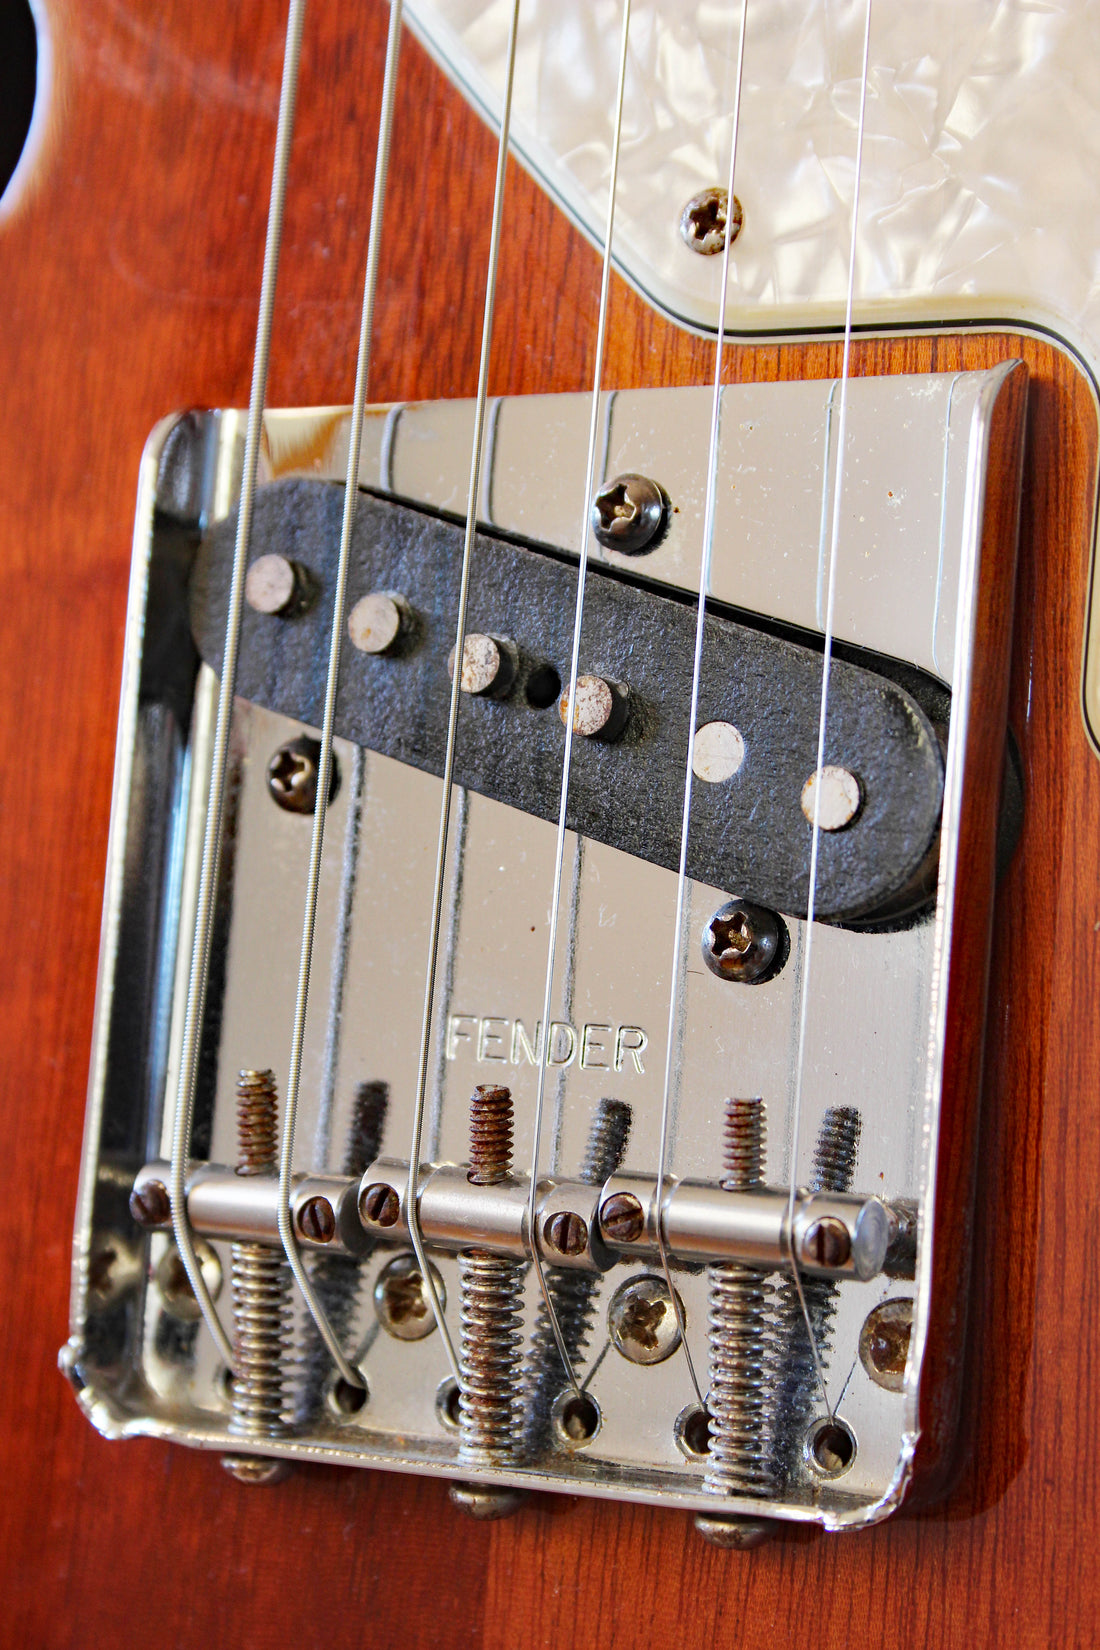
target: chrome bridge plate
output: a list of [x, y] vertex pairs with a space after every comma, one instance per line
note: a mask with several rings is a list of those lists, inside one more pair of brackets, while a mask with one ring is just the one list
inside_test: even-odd
[[[623, 1354], [611, 1304], [632, 1281], [660, 1274], [651, 1251], [593, 1276], [581, 1373], [600, 1415], [596, 1433], [580, 1440], [560, 1426], [504, 1471], [462, 1467], [445, 1399], [448, 1365], [439, 1332], [404, 1338], [381, 1303], [408, 1241], [379, 1239], [347, 1269], [342, 1325], [368, 1379], [368, 1401], [348, 1410], [296, 1302], [296, 1362], [284, 1437], [261, 1448], [282, 1458], [364, 1465], [850, 1527], [886, 1515], [903, 1497], [921, 1424], [918, 1388], [929, 1320], [931, 1220], [957, 852], [990, 426], [1010, 366], [986, 373], [852, 381], [836, 587], [836, 633], [844, 642], [920, 668], [951, 690], [937, 895], [921, 918], [887, 933], [815, 928], [801, 1116], [793, 1117], [806, 925], [784, 912], [790, 954], [774, 977], [753, 987], [718, 978], [702, 963], [699, 934], [735, 889], [690, 885], [682, 975], [670, 980], [676, 875], [591, 838], [568, 837], [555, 1022], [545, 1039], [539, 1027], [555, 828], [483, 795], [459, 792], [452, 827], [424, 1160], [434, 1166], [466, 1162], [469, 1094], [476, 1083], [507, 1083], [516, 1101], [516, 1166], [529, 1165], [536, 1059], [551, 1068], [540, 1176], [577, 1177], [598, 1104], [612, 1098], [631, 1109], [622, 1173], [653, 1178], [658, 1160], [669, 992], [679, 1003], [670, 1122], [669, 1183], [717, 1181], [725, 1096], [763, 1096], [768, 1110], [767, 1185], [810, 1185], [818, 1133], [830, 1107], [858, 1107], [862, 1126], [851, 1191], [883, 1198], [917, 1248], [871, 1279], [842, 1278], [824, 1367], [829, 1401], [854, 1441], [850, 1461], [824, 1469], [808, 1447], [772, 1499], [716, 1501], [703, 1487], [707, 1456], [691, 1449], [694, 1392], [682, 1350], [648, 1363]], [[74, 1249], [72, 1335], [62, 1357], [89, 1417], [106, 1436], [153, 1435], [223, 1452], [230, 1443], [226, 1375], [181, 1278], [171, 1236], [134, 1225], [127, 1202], [139, 1170], [169, 1153], [216, 687], [213, 671], [198, 665], [186, 624], [186, 577], [200, 529], [232, 514], [243, 448], [243, 414], [226, 412], [165, 421], [152, 435], [142, 464], [84, 1165]], [[338, 740], [339, 788], [329, 811], [295, 1166], [312, 1175], [342, 1173], [366, 1095], [375, 1121], [369, 1156], [408, 1161], [440, 790], [436, 776]], [[224, 856], [194, 1142], [195, 1157], [230, 1166], [236, 1159], [234, 1086], [238, 1068], [272, 1067], [282, 1087], [290, 1047], [310, 819], [275, 807], [266, 782], [271, 756], [302, 724], [240, 699], [235, 714]], [[721, 603], [821, 637], [836, 461], [837, 385], [805, 382], [724, 389], [712, 594]], [[587, 396], [494, 402], [479, 520], [575, 556], [582, 525]], [[672, 500], [670, 531], [643, 568], [650, 584], [698, 590], [710, 392], [690, 390], [608, 393], [601, 402], [602, 473], [652, 475]], [[360, 482], [444, 512], [462, 512], [473, 407], [455, 402], [370, 409]], [[332, 410], [267, 414], [263, 478], [342, 479], [349, 415]], [[698, 1259], [673, 1262], [694, 1366], [706, 1383], [708, 1275]], [[868, 1321], [903, 1323], [909, 1350], [886, 1371], [870, 1355]], [[458, 1258], [442, 1245], [432, 1252], [457, 1340]], [[229, 1242], [211, 1235], [206, 1264], [228, 1321]], [[526, 1346], [536, 1328], [538, 1286], [529, 1270], [523, 1291]], [[795, 1418], [809, 1440], [823, 1402]]]

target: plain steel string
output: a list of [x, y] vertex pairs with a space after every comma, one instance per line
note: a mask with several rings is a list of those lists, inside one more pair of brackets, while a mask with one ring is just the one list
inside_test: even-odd
[[368, 388], [375, 298], [383, 226], [385, 189], [389, 163], [401, 37], [403, 0], [391, 0], [363, 293], [354, 398], [351, 418], [339, 554], [333, 601], [333, 612], [309, 866], [303, 921], [297, 991], [281, 1141], [278, 1212], [278, 1231], [290, 1266], [312, 1318], [344, 1381], [354, 1387], [365, 1387], [364, 1378], [344, 1354], [303, 1261], [291, 1214], [293, 1156], [325, 826], [332, 769], [332, 750], [338, 681], [344, 629], [348, 567], [356, 510], [362, 433]]
[[513, 0], [507, 52], [507, 71], [501, 119], [472, 448], [445, 757], [430, 933], [406, 1203], [406, 1220], [423, 1281], [456, 1384], [461, 1388], [459, 1365], [423, 1243], [417, 1197], [442, 912], [460, 694], [472, 554], [478, 500], [480, 493], [489, 362], [505, 187], [518, 26], [519, 0]]
[[218, 701], [196, 908], [196, 922], [183, 1031], [169, 1178], [173, 1235], [196, 1299], [226, 1365], [233, 1369], [233, 1349], [219, 1318], [198, 1261], [186, 1206], [186, 1176], [191, 1144], [200, 1039], [205, 1010], [222, 833], [222, 819], [244, 590], [268, 371], [272, 325], [289, 163], [295, 116], [305, 0], [290, 0], [288, 17], [245, 446], [239, 510], [228, 606], [225, 647]]
[[841, 517], [846, 451], [846, 435], [859, 208], [868, 82], [872, 0], [866, 2], [845, 321], [837, 439], [837, 469], [831, 526], [821, 694], [820, 699], [810, 863], [793, 1113], [790, 1136], [790, 1178], [788, 1194], [787, 1226], [792, 1273], [809, 1339], [816, 1375], [828, 1416], [832, 1416], [824, 1370], [805, 1296], [793, 1239], [799, 1136], [804, 1086], [804, 1074], [820, 836], [820, 813], [835, 611], [836, 569]]
[[582, 1396], [547, 1283], [537, 1243], [536, 1210], [539, 1159], [547, 1064], [550, 1053], [551, 1012], [566, 828], [566, 817], [574, 735], [574, 715], [591, 525], [591, 516], [610, 285], [611, 260], [625, 84], [631, 0], [624, 0], [609, 188], [591, 406], [576, 603], [575, 608], [562, 775], [549, 922], [548, 950], [543, 1005], [541, 1050], [539, 1054], [528, 1206], [528, 1236], [530, 1251], [557, 1348], [570, 1383], [578, 1396]]
[[682, 1307], [673, 1282], [664, 1226], [664, 1193], [667, 1169], [672, 1074], [678, 1010], [677, 984], [681, 970], [687, 883], [686, 870], [694, 776], [693, 761], [699, 698], [706, 609], [712, 562], [721, 413], [721, 375], [726, 325], [729, 268], [731, 257], [734, 190], [739, 131], [748, 0], [743, 0], [735, 75], [733, 121], [727, 191], [727, 230], [723, 254], [708, 454], [708, 464], [700, 570], [679, 860], [659, 1150], [656, 1233], [661, 1263], [692, 1383], [701, 1407], [706, 1408], [687, 1339]]

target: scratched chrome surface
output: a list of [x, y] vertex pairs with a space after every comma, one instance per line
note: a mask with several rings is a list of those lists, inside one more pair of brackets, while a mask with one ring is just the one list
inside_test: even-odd
[[[954, 836], [988, 425], [1000, 372], [851, 383], [850, 448], [839, 544], [837, 634], [922, 663], [955, 688], [937, 916], [900, 934], [867, 936], [820, 928], [815, 938], [804, 1106], [793, 1165], [791, 1112], [804, 932], [792, 923], [792, 959], [773, 983], [745, 989], [718, 981], [702, 967], [696, 936], [726, 891], [693, 886], [682, 978], [669, 980], [676, 878], [600, 844], [569, 842], [555, 1015], [576, 1032], [573, 1058], [553, 1073], [540, 1169], [576, 1173], [595, 1102], [610, 1094], [632, 1105], [633, 1127], [624, 1167], [652, 1172], [657, 1162], [668, 992], [682, 1003], [669, 1168], [676, 1175], [717, 1175], [722, 1096], [760, 1093], [769, 1105], [768, 1180], [806, 1182], [818, 1123], [829, 1104], [858, 1104], [864, 1124], [854, 1190], [930, 1201], [938, 1121], [944, 975], [952, 912]], [[382, 1153], [407, 1157], [439, 794], [437, 779], [337, 742], [343, 782], [328, 818], [298, 1134], [298, 1167], [338, 1168], [359, 1083], [386, 1082], [391, 1097]], [[529, 1164], [535, 1071], [524, 1051], [540, 1009], [554, 830], [483, 797], [461, 800], [449, 845], [450, 875], [426, 1152], [435, 1159], [464, 1160], [468, 1095], [475, 1081], [508, 1080], [516, 1097], [518, 1167]], [[122, 881], [135, 846], [127, 842], [135, 756], [145, 735], [137, 691], [147, 554], [161, 430], [146, 455], [139, 512], [84, 1179], [75, 1244], [72, 1339], [64, 1355], [93, 1422], [111, 1436], [147, 1433], [222, 1448], [228, 1416], [222, 1375], [208, 1333], [176, 1325], [154, 1278], [168, 1239], [156, 1234], [135, 1267], [133, 1337], [126, 1359], [95, 1366], [96, 1301], [87, 1284], [90, 1256], [120, 1235], [104, 1228], [99, 1130], [116, 1099], [105, 1088]], [[829, 384], [744, 386], [724, 391], [713, 590], [727, 600], [821, 629], [823, 543], [835, 466], [835, 388]], [[233, 1081], [238, 1066], [270, 1065], [286, 1081], [310, 822], [273, 807], [263, 777], [270, 752], [297, 726], [242, 703], [233, 734], [235, 824], [212, 1159], [235, 1160]], [[839, 1480], [795, 1480], [774, 1511], [836, 1527], [884, 1515], [899, 1499], [919, 1425], [915, 1389], [927, 1315], [928, 1245], [915, 1283], [843, 1283], [828, 1374], [829, 1396], [859, 1441], [855, 1464]], [[606, 1349], [606, 1303], [634, 1267], [618, 1265], [602, 1284], [585, 1362], [603, 1423], [592, 1443], [506, 1476], [547, 1487], [715, 1508], [674, 1441], [673, 1422], [693, 1396], [684, 1357], [643, 1368]], [[354, 1325], [371, 1394], [362, 1412], [340, 1419], [326, 1410], [278, 1447], [288, 1456], [454, 1473], [456, 1437], [441, 1425], [434, 1400], [448, 1369], [438, 1333], [407, 1343], [380, 1332], [371, 1302], [374, 1279], [392, 1250], [367, 1260]], [[586, 398], [571, 396], [496, 403], [480, 514], [485, 520], [575, 549], [582, 513]], [[707, 390], [610, 395], [604, 400], [603, 469], [656, 473], [677, 507], [668, 541], [644, 563], [646, 573], [690, 589], [701, 531]], [[367, 419], [361, 479], [448, 509], [462, 508], [472, 408], [463, 402], [373, 409]], [[174, 1095], [213, 693], [205, 668], [198, 682], [186, 782], [177, 791], [173, 888], [181, 908], [178, 949], [160, 961], [166, 975], [163, 1043], [153, 1063], [149, 1156], [165, 1150], [172, 1130], [162, 1096]], [[265, 474], [342, 477], [348, 415], [340, 410], [267, 415]], [[914, 1349], [904, 1394], [871, 1383], [856, 1355], [861, 1322], [882, 1298], [917, 1295]], [[219, 414], [207, 509], [221, 515], [232, 505], [243, 419]], [[678, 1274], [696, 1368], [706, 1371], [706, 1275]], [[438, 1256], [452, 1326], [457, 1333], [457, 1263]], [[527, 1281], [527, 1329], [533, 1321], [534, 1282]]]
[[[855, 298], [857, 320], [1008, 316], [1052, 326], [1096, 362], [1100, 353], [1100, 103], [1097, 97], [1097, 10], [1081, 0], [1052, 0], [1038, 7], [1019, 0], [875, 0], [871, 26], [867, 115]], [[752, 0], [748, 7], [736, 190], [746, 213], [733, 261], [729, 326], [736, 331], [837, 324], [846, 293], [865, 0]], [[699, 326], [715, 325], [720, 260], [690, 253], [676, 232], [680, 204], [727, 176], [740, 5], [706, 0], [633, 0], [614, 257], [633, 281], [672, 314]], [[592, 235], [602, 234], [611, 140], [610, 107], [621, 6], [618, 0], [528, 0], [522, 6], [512, 135], [532, 171]], [[407, 0], [407, 16], [451, 77], [492, 116], [503, 84], [509, 0]]]

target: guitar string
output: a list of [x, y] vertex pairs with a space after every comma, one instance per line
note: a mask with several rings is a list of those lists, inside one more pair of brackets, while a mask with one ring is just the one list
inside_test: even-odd
[[727, 189], [727, 231], [723, 252], [708, 451], [708, 459], [693, 666], [670, 983], [670, 993], [659, 1146], [655, 1227], [661, 1265], [692, 1383], [701, 1409], [706, 1407], [688, 1341], [682, 1306], [673, 1282], [664, 1221], [664, 1197], [668, 1168], [670, 1104], [679, 1001], [677, 987], [681, 968], [686, 912], [688, 843], [694, 778], [693, 757], [697, 722], [707, 598], [712, 562], [721, 413], [721, 378], [725, 338], [731, 256], [734, 191], [741, 106], [748, 0], [742, 0], [734, 90], [733, 119]]
[[375, 299], [384, 220], [385, 191], [391, 151], [393, 118], [401, 45], [403, 0], [391, 0], [367, 249], [353, 405], [351, 413], [345, 486], [328, 663], [295, 1007], [281, 1138], [277, 1214], [279, 1234], [287, 1260], [310, 1314], [343, 1380], [352, 1387], [365, 1388], [363, 1375], [345, 1355], [303, 1261], [291, 1209], [293, 1158], [324, 838], [332, 770], [332, 752], [339, 672], [345, 625], [348, 571], [357, 502], [362, 433], [369, 381]]
[[461, 1390], [462, 1384], [457, 1356], [423, 1243], [417, 1197], [432, 1030], [446, 866], [446, 852], [450, 820], [470, 576], [478, 500], [480, 495], [489, 365], [508, 153], [520, 0], [513, 0], [507, 48], [507, 67], [501, 117], [488, 262], [463, 549], [440, 812], [412, 1134], [406, 1195], [406, 1217], [409, 1233], [433, 1316], [440, 1332], [454, 1380]]
[[574, 737], [574, 717], [591, 527], [591, 502], [593, 495], [610, 290], [611, 258], [628, 52], [631, 0], [624, 0], [620, 42], [608, 203], [605, 232], [581, 527], [574, 619], [563, 760], [549, 919], [549, 929], [542, 1020], [542, 1043], [538, 1061], [527, 1222], [530, 1253], [558, 1352], [570, 1384], [579, 1398], [582, 1394], [545, 1276], [537, 1241], [536, 1212], [539, 1162], [547, 1067], [550, 1054], [551, 1018], [568, 799]]
[[225, 648], [219, 689], [196, 904], [195, 929], [187, 993], [169, 1171], [169, 1193], [174, 1240], [200, 1309], [227, 1368], [234, 1369], [233, 1350], [206, 1283], [196, 1252], [186, 1204], [186, 1175], [190, 1157], [201, 1033], [205, 1012], [221, 848], [228, 754], [235, 690], [244, 587], [260, 448], [289, 162], [295, 119], [305, 0], [290, 0], [288, 15], [247, 424], [238, 517], [227, 613]]
[[846, 457], [848, 400], [859, 214], [869, 66], [869, 53], [873, 0], [866, 0], [845, 316], [837, 432], [837, 462], [830, 537], [826, 610], [816, 758], [809, 880], [802, 973], [794, 1099], [789, 1137], [790, 1172], [786, 1223], [792, 1273], [809, 1342], [815, 1373], [828, 1416], [832, 1418], [822, 1357], [808, 1307], [794, 1243], [793, 1227], [797, 1185], [799, 1135], [804, 1093], [804, 1078], [820, 840], [820, 815], [829, 694], [829, 684], [834, 635], [836, 579]]

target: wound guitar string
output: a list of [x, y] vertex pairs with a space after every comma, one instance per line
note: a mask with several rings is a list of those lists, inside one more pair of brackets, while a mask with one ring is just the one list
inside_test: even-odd
[[410, 1237], [434, 1318], [441, 1334], [456, 1386], [462, 1386], [458, 1360], [426, 1254], [419, 1222], [418, 1179], [421, 1158], [446, 867], [446, 854], [452, 802], [453, 781], [472, 554], [483, 462], [488, 376], [501, 233], [518, 29], [519, 0], [513, 0], [507, 48], [507, 67], [500, 126], [476, 400], [455, 639], [430, 926], [406, 1200], [406, 1216]]
[[197, 895], [194, 940], [188, 982], [170, 1160], [169, 1189], [173, 1236], [200, 1309], [228, 1369], [234, 1369], [233, 1347], [218, 1315], [197, 1256], [186, 1204], [186, 1178], [190, 1155], [201, 1031], [204, 1019], [221, 848], [228, 753], [236, 679], [245, 578], [261, 439], [290, 152], [295, 118], [305, 0], [290, 0], [287, 26], [246, 435], [239, 508], [227, 617], [225, 649], [219, 689]]
[[292, 1036], [280, 1147], [278, 1230], [292, 1272], [314, 1322], [345, 1383], [364, 1389], [364, 1376], [344, 1354], [303, 1261], [291, 1215], [293, 1156], [323, 846], [332, 769], [332, 746], [342, 644], [345, 628], [347, 578], [356, 508], [364, 412], [368, 393], [375, 294], [383, 228], [385, 190], [389, 164], [402, 28], [402, 0], [391, 0], [373, 187], [339, 549], [335, 587], [309, 863]]
[[721, 412], [721, 377], [725, 337], [734, 212], [734, 192], [741, 107], [748, 0], [742, 0], [735, 71], [732, 129], [727, 186], [727, 230], [722, 257], [720, 295], [709, 434], [706, 486], [682, 815], [663, 1087], [657, 1176], [656, 1233], [661, 1264], [692, 1383], [701, 1409], [706, 1407], [688, 1341], [682, 1306], [673, 1282], [664, 1222], [664, 1198], [668, 1167], [670, 1110], [688, 879], [686, 871], [694, 774], [693, 757], [697, 721], [707, 596], [709, 590], [713, 545]]
[[591, 533], [591, 501], [593, 496], [610, 287], [611, 260], [629, 37], [631, 0], [624, 0], [621, 28], [608, 202], [604, 241], [584, 493], [582, 505], [577, 593], [575, 606], [561, 782], [549, 916], [549, 929], [542, 1015], [544, 1056], [538, 1061], [527, 1222], [530, 1251], [560, 1357], [570, 1383], [577, 1395], [582, 1395], [546, 1281], [536, 1239], [536, 1204], [542, 1124], [549, 1043], [568, 800], [574, 738], [574, 710], [577, 688], [583, 615]]
[[837, 468], [829, 542], [827, 592], [816, 762], [810, 862], [794, 1091], [789, 1138], [789, 1173], [787, 1226], [792, 1274], [807, 1332], [817, 1379], [829, 1419], [833, 1418], [818, 1340], [809, 1312], [793, 1239], [793, 1223], [796, 1198], [799, 1138], [804, 1092], [804, 1079], [820, 836], [821, 774], [824, 765], [831, 663], [834, 635], [836, 578], [847, 448], [847, 415], [860, 197], [868, 82], [872, 0], [866, 0], [862, 57], [841, 377], [838, 409]]

